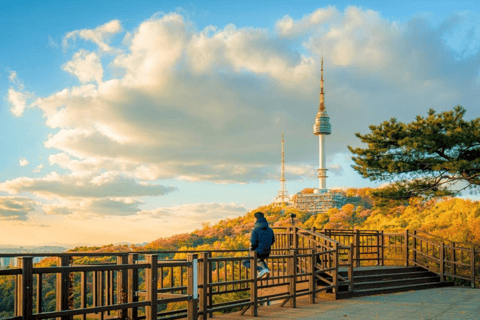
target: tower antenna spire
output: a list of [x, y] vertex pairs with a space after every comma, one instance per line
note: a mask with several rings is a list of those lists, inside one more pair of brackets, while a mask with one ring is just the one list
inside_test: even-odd
[[281, 148], [281, 170], [280, 185], [280, 189], [273, 203], [277, 206], [281, 206], [282, 208], [286, 206], [290, 205], [290, 199], [288, 193], [286, 189], [285, 168], [284, 149], [284, 135], [282, 131]]
[[323, 56], [321, 59], [321, 72], [320, 89], [320, 98], [319, 111], [325, 111], [324, 91], [324, 86], [323, 69]]

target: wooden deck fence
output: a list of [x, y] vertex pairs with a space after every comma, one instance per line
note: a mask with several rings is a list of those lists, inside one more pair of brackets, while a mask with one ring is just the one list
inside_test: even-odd
[[[466, 244], [448, 241], [423, 232], [406, 230], [398, 233], [386, 233], [374, 230], [308, 230], [293, 226], [275, 229], [276, 242], [267, 261], [271, 271], [269, 279], [257, 279], [256, 265], [258, 259], [255, 252], [244, 250], [220, 250], [204, 252], [188, 251], [113, 253], [85, 253], [35, 254], [35, 256], [56, 256], [57, 265], [50, 267], [34, 267], [33, 257], [25, 254], [0, 254], [0, 256], [14, 256], [18, 258], [18, 267], [0, 270], [0, 277], [10, 277], [14, 283], [12, 292], [2, 293], [13, 295], [15, 303], [13, 314], [4, 320], [55, 319], [59, 320], [82, 319], [147, 319], [207, 319], [217, 312], [232, 309], [242, 310], [256, 317], [259, 304], [280, 300], [282, 306], [296, 307], [296, 298], [306, 295], [313, 304], [318, 293], [329, 290], [335, 295], [340, 285], [347, 285], [349, 292], [354, 290], [353, 273], [355, 267], [370, 265], [416, 265], [424, 267], [440, 275], [442, 280], [457, 279], [469, 281], [474, 288], [477, 277], [480, 251]], [[51, 293], [44, 290], [47, 280], [55, 283], [55, 310], [42, 310], [43, 303]], [[114, 257], [117, 263], [82, 265], [75, 262], [84, 257]], [[184, 259], [162, 259], [166, 253], [184, 254]], [[342, 277], [339, 273], [339, 268], [347, 268], [348, 277]], [[243, 265], [242, 260], [250, 260], [252, 268], [248, 269]], [[259, 294], [268, 289], [280, 289], [270, 294]], [[316, 284], [322, 279], [322, 287]]]

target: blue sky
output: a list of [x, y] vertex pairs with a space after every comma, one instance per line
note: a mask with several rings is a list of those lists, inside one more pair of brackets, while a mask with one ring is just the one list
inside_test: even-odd
[[407, 122], [431, 108], [444, 112], [461, 103], [467, 110], [467, 118], [479, 117], [480, 79], [480, 11], [475, 1], [425, 1], [421, 2], [349, 1], [330, 2], [304, 1], [182, 2], [134, 1], [3, 1], [0, 13], [0, 146], [2, 153], [0, 160], [0, 244], [87, 243], [142, 242], [196, 229], [204, 223], [237, 216], [273, 200], [279, 189], [280, 137], [284, 131], [287, 189], [292, 194], [306, 187], [316, 187], [315, 169], [318, 165], [318, 141], [311, 131], [318, 105], [320, 57], [324, 53], [326, 105], [332, 124], [332, 135], [327, 138], [328, 187], [352, 187], [375, 186], [352, 171], [348, 145], [359, 146], [355, 132], [367, 132], [369, 125], [394, 117]]

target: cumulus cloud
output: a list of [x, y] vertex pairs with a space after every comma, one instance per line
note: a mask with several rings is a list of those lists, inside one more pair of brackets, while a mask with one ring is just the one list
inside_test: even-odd
[[63, 40], [63, 45], [65, 49], [69, 44], [69, 40], [74, 40], [77, 38], [90, 41], [98, 45], [98, 46], [102, 51], [109, 52], [113, 51], [113, 48], [108, 45], [108, 41], [111, 36], [118, 33], [122, 30], [121, 24], [119, 20], [113, 20], [94, 29], [87, 29], [77, 30], [70, 32], [66, 34]]
[[235, 72], [247, 71], [259, 75], [266, 75], [278, 81], [284, 85], [298, 84], [299, 82], [312, 80], [312, 72], [315, 67], [315, 60], [298, 54], [292, 55], [288, 50], [282, 50], [282, 43], [276, 39], [269, 36], [267, 30], [247, 28], [238, 29], [231, 23], [222, 30], [218, 30], [210, 25], [201, 32], [193, 36], [186, 50], [190, 65], [195, 72], [202, 73], [210, 73], [219, 67], [225, 67]]
[[133, 179], [124, 177], [118, 173], [110, 172], [95, 176], [87, 175], [63, 175], [53, 172], [42, 178], [34, 178], [22, 177], [0, 183], [0, 190], [15, 194], [25, 192], [29, 192], [47, 199], [75, 197], [93, 198], [135, 197], [150, 196], [158, 196], [166, 194], [175, 190], [175, 187], [167, 187], [156, 184], [145, 185], [139, 184]]
[[33, 171], [35, 173], [39, 173], [44, 167], [44, 165], [42, 164], [38, 165]]
[[198, 227], [203, 222], [216, 222], [222, 219], [233, 218], [246, 214], [247, 210], [244, 206], [233, 203], [196, 203], [194, 204], [189, 204], [167, 207], [162, 207], [151, 210], [144, 210], [139, 212], [139, 216], [153, 218], [168, 221], [180, 220], [186, 222], [190, 221]]
[[300, 19], [295, 22], [288, 14], [278, 21], [276, 23], [275, 27], [277, 32], [282, 36], [299, 36], [303, 35], [307, 33], [313, 29], [321, 27], [333, 19], [340, 17], [340, 12], [334, 7], [330, 6], [326, 8], [320, 8], [311, 13], [304, 16]]
[[8, 78], [10, 82], [11, 83], [15, 86], [22, 90], [24, 89], [24, 85], [19, 79], [16, 71], [11, 70], [9, 73]]
[[23, 197], [0, 196], [0, 221], [5, 220], [13, 220], [26, 221], [30, 212], [34, 211], [37, 204], [37, 202], [28, 198]]
[[77, 218], [84, 219], [90, 218], [96, 216], [129, 216], [137, 214], [139, 210], [139, 206], [142, 202], [130, 199], [106, 198], [99, 199], [87, 198], [82, 199], [63, 199], [62, 201], [43, 205], [42, 208], [46, 214], [67, 215], [75, 215]]
[[328, 166], [329, 171], [333, 173], [334, 175], [339, 176], [343, 174], [343, 167], [339, 164], [333, 164]]
[[30, 163], [29, 162], [28, 160], [24, 158], [20, 158], [19, 161], [19, 165], [22, 166], [26, 166]]
[[68, 72], [78, 77], [81, 82], [88, 82], [93, 80], [97, 82], [97, 83], [101, 82], [103, 75], [103, 68], [101, 64], [100, 59], [97, 54], [93, 52], [89, 52], [85, 50], [81, 50], [74, 54], [72, 59], [64, 65], [63, 69]]
[[[92, 41], [100, 47], [101, 52], [91, 52], [80, 48], [64, 66], [64, 70], [78, 77], [82, 84], [61, 89], [48, 96], [37, 98], [33, 105], [41, 110], [48, 126], [58, 130], [45, 141], [45, 146], [59, 152], [49, 157], [50, 164], [69, 170], [78, 177], [90, 177], [86, 180], [65, 176], [65, 184], [44, 180], [12, 180], [1, 185], [13, 192], [27, 191], [45, 194], [44, 186], [64, 188], [69, 196], [88, 193], [76, 183], [93, 188], [100, 188], [99, 183], [117, 183], [124, 178], [133, 189], [132, 180], [150, 181], [173, 178], [194, 181], [211, 181], [222, 183], [277, 180], [280, 160], [279, 132], [285, 131], [286, 174], [289, 180], [315, 177], [315, 166], [318, 161], [318, 143], [311, 130], [318, 105], [320, 57], [324, 52], [326, 105], [332, 124], [332, 134], [326, 140], [327, 155], [348, 152], [346, 146], [358, 144], [354, 132], [365, 132], [370, 124], [377, 123], [394, 116], [403, 121], [411, 121], [416, 114], [425, 114], [429, 107], [442, 111], [461, 103], [469, 110], [475, 110], [480, 97], [477, 80], [480, 68], [479, 54], [456, 60], [442, 36], [448, 33], [449, 24], [443, 25], [437, 30], [424, 19], [416, 18], [404, 23], [390, 21], [375, 11], [349, 7], [342, 12], [332, 7], [318, 9], [296, 21], [287, 15], [275, 24], [276, 33], [256, 27], [239, 28], [231, 24], [221, 29], [213, 25], [197, 31], [189, 20], [177, 13], [156, 16], [143, 22], [134, 30], [129, 30], [123, 42], [116, 48], [111, 36], [122, 31], [121, 23], [115, 20], [97, 28], [73, 31], [65, 36], [65, 43], [76, 38]], [[22, 91], [14, 90], [9, 98], [14, 114], [20, 115], [28, 105]], [[112, 63], [106, 64], [99, 56], [108, 51], [112, 56]], [[342, 174], [342, 167], [330, 167], [333, 173]], [[106, 78], [108, 68], [115, 77]]]

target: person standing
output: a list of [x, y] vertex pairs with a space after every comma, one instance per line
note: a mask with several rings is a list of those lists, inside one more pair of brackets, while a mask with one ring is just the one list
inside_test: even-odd
[[[251, 233], [250, 242], [250, 250], [257, 252], [258, 261], [257, 270], [258, 271], [257, 278], [268, 277], [270, 272], [267, 265], [265, 261], [269, 256], [271, 252], [271, 246], [275, 243], [275, 238], [274, 233], [272, 229], [269, 225], [262, 212], [256, 212], [254, 216], [256, 220], [254, 227]], [[246, 268], [250, 268], [250, 260], [246, 258], [242, 263]]]

